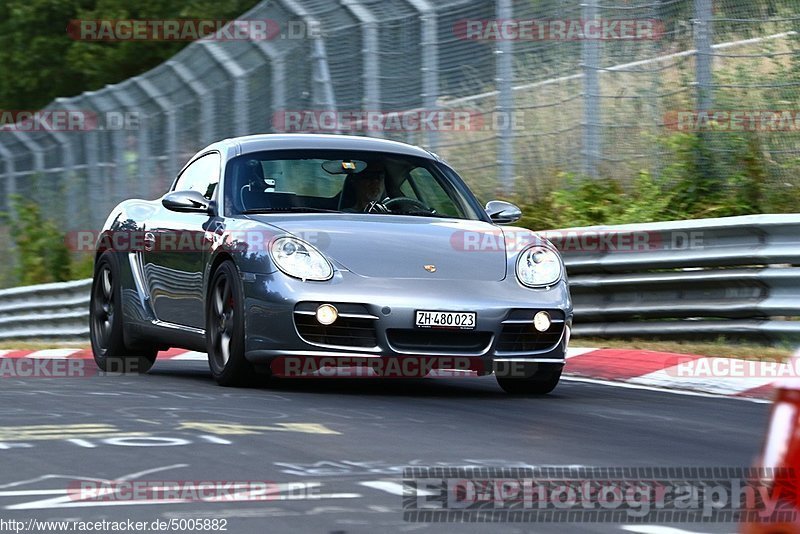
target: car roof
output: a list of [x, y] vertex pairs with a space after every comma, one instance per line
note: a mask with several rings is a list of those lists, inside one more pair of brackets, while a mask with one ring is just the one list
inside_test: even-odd
[[231, 138], [220, 141], [203, 150], [206, 151], [221, 145], [234, 149], [236, 155], [246, 154], [261, 151], [274, 150], [313, 149], [354, 150], [384, 152], [421, 157], [429, 159], [438, 159], [435, 155], [419, 147], [395, 141], [359, 136], [320, 134], [262, 134]]

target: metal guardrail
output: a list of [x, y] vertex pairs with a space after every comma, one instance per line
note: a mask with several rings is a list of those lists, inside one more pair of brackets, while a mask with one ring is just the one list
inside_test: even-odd
[[88, 339], [89, 329], [88, 319], [91, 279], [39, 285], [0, 290], [0, 340], [53, 339], [63, 341]]
[[[800, 337], [800, 219], [799, 215], [764, 215], [629, 225], [585, 227], [544, 232], [562, 252], [569, 275], [575, 310], [574, 336], [696, 337], [713, 338], [719, 336], [745, 337], [768, 341]], [[43, 338], [87, 339], [90, 280], [0, 290], [0, 340]]]
[[575, 228], [546, 233], [561, 251], [569, 274], [575, 310], [574, 335], [579, 336], [701, 337], [708, 338], [722, 336], [759, 338], [770, 341], [800, 336], [800, 215], [756, 215], [750, 216], [657, 223]]

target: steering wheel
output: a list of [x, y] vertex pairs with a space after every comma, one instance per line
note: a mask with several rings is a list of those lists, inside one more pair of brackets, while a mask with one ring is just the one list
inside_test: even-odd
[[412, 198], [406, 197], [396, 197], [382, 202], [382, 203], [388, 210], [394, 211], [392, 206], [405, 204], [410, 205], [422, 211], [427, 212], [434, 213], [435, 211], [430, 208], [420, 201]]
[[370, 201], [365, 207], [363, 211], [365, 213], [390, 213], [389, 209], [385, 205], [385, 204], [379, 201]]

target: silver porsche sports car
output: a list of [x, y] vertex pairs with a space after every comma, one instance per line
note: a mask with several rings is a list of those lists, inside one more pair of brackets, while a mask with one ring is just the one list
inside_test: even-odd
[[506, 225], [519, 220], [520, 210], [508, 202], [492, 201], [482, 206], [455, 171], [438, 156], [419, 147], [379, 139], [333, 135], [253, 135], [219, 141], [198, 152], [180, 171], [171, 188], [160, 200], [125, 200], [112, 211], [98, 237], [90, 316], [91, 344], [100, 369], [147, 372], [159, 351], [174, 347], [207, 352], [212, 375], [220, 385], [241, 385], [260, 373], [276, 376], [319, 376], [324, 369], [368, 366], [373, 376], [394, 376], [392, 369], [423, 376], [434, 370], [463, 370], [496, 375], [499, 385], [509, 393], [548, 393], [559, 383], [572, 322], [572, 306], [563, 263], [554, 246], [531, 231]]

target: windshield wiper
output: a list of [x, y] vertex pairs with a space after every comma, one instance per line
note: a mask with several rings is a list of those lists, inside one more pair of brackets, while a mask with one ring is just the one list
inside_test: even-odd
[[255, 208], [242, 211], [243, 214], [255, 214], [278, 213], [290, 212], [309, 213], [342, 213], [341, 211], [321, 208], [298, 206], [294, 206], [292, 207], [268, 208]]

